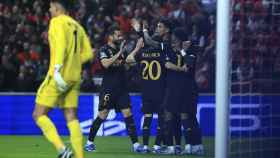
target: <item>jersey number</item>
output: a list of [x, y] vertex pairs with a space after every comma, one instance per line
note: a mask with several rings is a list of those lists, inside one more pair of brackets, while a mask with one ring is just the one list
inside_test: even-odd
[[77, 51], [77, 30], [76, 27], [73, 33], [74, 35], [74, 50], [76, 54]]
[[[143, 60], [145, 61], [141, 61], [141, 64], [144, 64], [144, 68], [142, 72], [142, 78], [146, 80], [150, 80], [148, 79], [154, 80], [158, 80], [160, 78], [161, 74], [161, 67], [159, 62], [155, 60], [154, 60], [150, 62]], [[154, 74], [153, 70], [154, 66], [157, 69], [155, 69], [156, 71]]]
[[78, 26], [76, 24], [72, 23], [68, 23], [73, 31], [74, 39], [73, 43], [74, 42], [73, 44], [74, 48], [74, 53], [77, 53], [77, 49], [78, 35]]
[[182, 56], [181, 56], [177, 54], [177, 66], [181, 67], [182, 63]]

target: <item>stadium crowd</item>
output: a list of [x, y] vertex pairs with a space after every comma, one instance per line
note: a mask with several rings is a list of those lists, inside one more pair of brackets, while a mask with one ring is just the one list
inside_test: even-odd
[[[215, 66], [215, 17], [215, 0], [208, 5], [199, 0], [140, 0], [136, 1], [122, 0], [80, 0], [72, 15], [85, 26], [90, 37], [94, 50], [98, 50], [106, 41], [105, 34], [110, 25], [119, 25], [128, 40], [132, 38], [131, 20], [134, 18], [142, 18], [150, 27], [150, 31], [154, 30], [156, 22], [159, 18], [164, 16], [172, 20], [174, 25], [186, 27], [193, 43], [198, 46], [199, 52], [197, 63], [196, 79], [198, 83], [201, 92], [214, 92]], [[49, 57], [49, 52], [47, 36], [48, 26], [49, 18], [50, 20], [48, 1], [42, 0], [2, 0], [0, 3], [0, 48], [0, 54], [1, 58], [0, 65], [0, 91], [35, 91], [47, 73]], [[261, 0], [234, 0], [232, 6], [232, 34], [231, 45], [232, 49], [233, 73], [237, 73], [233, 80], [243, 81], [255, 79], [268, 79], [270, 84], [273, 76], [280, 76], [280, 71], [279, 40], [280, 35], [279, 22], [279, 16], [273, 16], [272, 11], [272, 4]], [[96, 84], [93, 79], [98, 77], [102, 70], [99, 61], [94, 61], [85, 66], [82, 74], [83, 78], [81, 88], [83, 92], [91, 91], [89, 92], [97, 91]], [[133, 86], [138, 87], [136, 82]], [[136, 90], [132, 87], [132, 91]]]

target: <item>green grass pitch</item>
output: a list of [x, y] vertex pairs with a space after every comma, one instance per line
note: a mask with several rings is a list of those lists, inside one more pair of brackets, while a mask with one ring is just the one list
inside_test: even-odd
[[[53, 146], [42, 136], [0, 136], [0, 158], [56, 158], [57, 154]], [[180, 157], [195, 158], [199, 158], [196, 156], [172, 156], [149, 154], [137, 154], [131, 152], [131, 144], [128, 137], [97, 137], [96, 140], [97, 151], [93, 153], [85, 152], [85, 158], [172, 158]], [[206, 155], [203, 156], [203, 158], [208, 157], [213, 157], [214, 146], [214, 142], [213, 138], [204, 138], [203, 143], [204, 143]], [[66, 144], [70, 145], [68, 137], [64, 137], [63, 139]]]

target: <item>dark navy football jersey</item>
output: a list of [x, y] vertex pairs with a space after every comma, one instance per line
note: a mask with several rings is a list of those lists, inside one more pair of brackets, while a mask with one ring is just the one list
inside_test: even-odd
[[[111, 89], [115, 88], [122, 87], [126, 84], [125, 69], [124, 64], [112, 64], [111, 66], [106, 69], [104, 67], [103, 76], [102, 87], [108, 89], [108, 88]], [[98, 53], [98, 56], [101, 63], [101, 60], [107, 58], [111, 58], [116, 54], [117, 54], [119, 50], [113, 48], [108, 45], [104, 45], [106, 46], [101, 47]], [[118, 60], [124, 63], [124, 57], [121, 56]]]
[[192, 50], [189, 50], [184, 53], [183, 52], [184, 63], [186, 63], [189, 68], [189, 70], [186, 74], [187, 78], [194, 80], [195, 78], [195, 72], [196, 64], [197, 56], [195, 51], [191, 49]]
[[143, 100], [144, 102], [148, 102], [161, 103], [163, 99], [165, 90], [166, 80], [166, 71], [165, 66], [166, 54], [161, 50], [163, 49], [159, 47], [155, 47], [147, 46], [140, 50], [140, 52], [136, 55], [135, 60], [139, 63], [141, 78], [141, 89]]
[[[181, 86], [186, 82], [185, 78], [186, 76], [186, 72], [181, 71], [177, 71], [169, 69], [167, 69], [167, 76], [166, 78], [167, 82], [167, 86], [170, 87], [170, 86], [174, 87]], [[180, 67], [184, 65], [184, 59], [180, 52], [175, 52], [171, 49], [170, 48], [167, 52], [167, 61], [170, 62], [175, 65]]]
[[[190, 77], [192, 73], [192, 71], [190, 67], [189, 69], [190, 72], [177, 71], [169, 69], [167, 69], [167, 75], [166, 80], [167, 80], [165, 97], [163, 105], [164, 108], [168, 111], [175, 113], [190, 112], [189, 108], [194, 106], [190, 106], [193, 99], [192, 95], [195, 89], [196, 85], [195, 80]], [[185, 52], [184, 56], [179, 52], [175, 52], [172, 50], [168, 50], [167, 53], [168, 60], [166, 61], [173, 63], [173, 64], [179, 66], [183, 66], [188, 61], [188, 65], [191, 64], [190, 60], [193, 60], [188, 57], [184, 57], [188, 55]]]

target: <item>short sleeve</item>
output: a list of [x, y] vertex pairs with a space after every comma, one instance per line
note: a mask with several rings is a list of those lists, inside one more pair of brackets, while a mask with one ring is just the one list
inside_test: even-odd
[[105, 48], [101, 48], [98, 54], [99, 56], [99, 58], [100, 60], [109, 58], [109, 57]]

